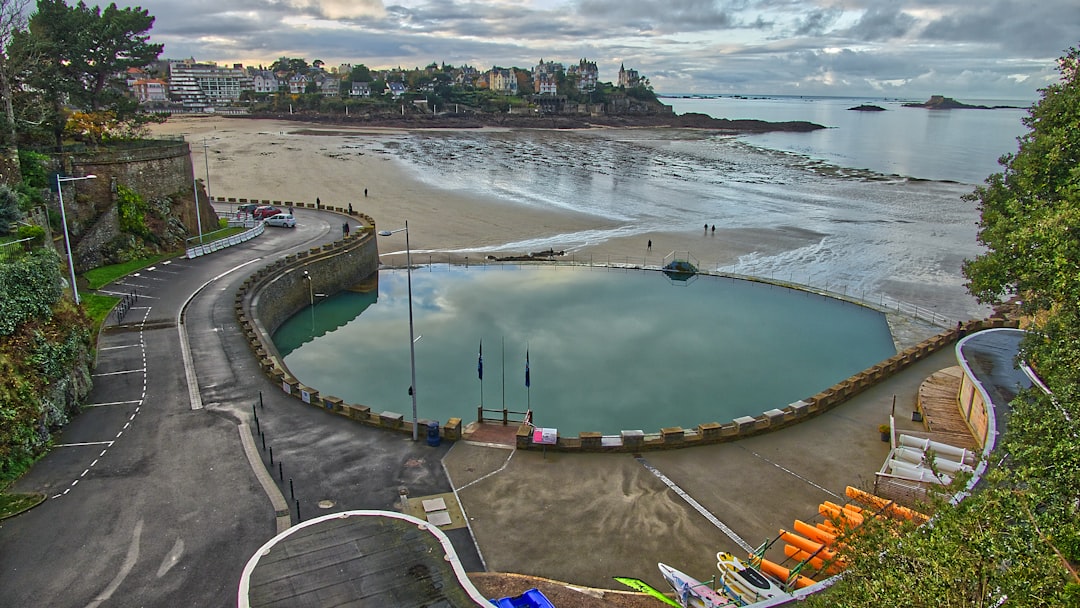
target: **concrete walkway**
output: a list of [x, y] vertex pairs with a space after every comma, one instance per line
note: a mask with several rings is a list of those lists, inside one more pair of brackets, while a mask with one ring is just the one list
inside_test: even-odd
[[[919, 384], [933, 372], [956, 364], [954, 349], [946, 348], [834, 409], [794, 427], [732, 443], [631, 455], [518, 452], [458, 442], [444, 460], [489, 571], [525, 573], [595, 587], [618, 588], [611, 576], [639, 577], [660, 589], [667, 589], [655, 563], [663, 560], [704, 581], [716, 573], [716, 551], [745, 555], [745, 546], [757, 546], [793, 525], [794, 519], [813, 520], [821, 501], [844, 502], [844, 487], [872, 488], [873, 475], [888, 454], [889, 444], [880, 440], [877, 425], [887, 422], [895, 396], [897, 426], [900, 431], [920, 429], [911, 419]], [[769, 554], [778, 563], [784, 557]], [[674, 487], [653, 472], [660, 472]]]

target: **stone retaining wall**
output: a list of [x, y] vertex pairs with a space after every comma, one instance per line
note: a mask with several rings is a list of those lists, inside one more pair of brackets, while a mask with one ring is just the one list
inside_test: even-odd
[[[367, 279], [378, 270], [379, 263], [374, 219], [356, 211], [351, 215], [365, 225], [341, 240], [283, 258], [261, 269], [246, 279], [235, 295], [234, 304], [235, 313], [248, 342], [264, 373], [286, 393], [308, 404], [330, 410], [352, 420], [369, 425], [412, 434], [413, 422], [394, 412], [374, 412], [367, 406], [347, 403], [335, 396], [321, 394], [317, 388], [303, 385], [288, 370], [270, 337], [287, 319], [310, 304], [313, 293], [333, 294]], [[440, 430], [440, 436], [448, 440], [456, 440], [461, 438], [461, 418], [451, 418]], [[418, 420], [418, 435], [426, 435], [427, 420]], [[322, 205], [322, 209], [347, 213], [348, 211]], [[301, 203], [267, 203], [277, 205], [306, 206]]]

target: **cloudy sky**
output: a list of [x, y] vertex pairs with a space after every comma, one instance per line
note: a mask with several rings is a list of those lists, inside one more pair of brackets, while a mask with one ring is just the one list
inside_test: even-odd
[[533, 68], [539, 59], [573, 63], [584, 57], [598, 63], [601, 81], [616, 81], [620, 63], [640, 71], [660, 94], [694, 93], [844, 95], [924, 98], [937, 93], [960, 99], [1036, 99], [1038, 89], [1057, 79], [1056, 60], [1068, 48], [1080, 44], [1080, 7], [1075, 0], [712, 0], [187, 0], [147, 0], [138, 3], [116, 2], [120, 6], [141, 6], [156, 17], [150, 40], [165, 44], [164, 58], [266, 65], [283, 56], [323, 60], [329, 67], [348, 62], [373, 67], [420, 67], [435, 62], [489, 69], [493, 66]]

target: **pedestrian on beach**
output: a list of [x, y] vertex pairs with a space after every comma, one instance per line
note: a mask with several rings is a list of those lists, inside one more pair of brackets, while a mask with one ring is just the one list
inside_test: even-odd
[[316, 200], [316, 209], [320, 209], [320, 205], [321, 205], [319, 197], [317, 197]]
[[651, 239], [649, 239], [647, 245], [647, 250], [650, 251], [651, 251], [652, 246], [652, 242]]
[[350, 228], [348, 222], [344, 222], [342, 227], [343, 231], [343, 236], [347, 237], [349, 234]]
[[348, 212], [351, 216], [353, 213], [353, 207], [352, 203], [349, 203], [348, 208]]
[[704, 230], [707, 234], [709, 228], [709, 224], [708, 226], [707, 222], [704, 226]]
[[712, 225], [711, 227], [711, 231], [714, 235], [716, 229], [715, 225]]
[[368, 190], [366, 187], [364, 190], [364, 193], [365, 199], [368, 195]]

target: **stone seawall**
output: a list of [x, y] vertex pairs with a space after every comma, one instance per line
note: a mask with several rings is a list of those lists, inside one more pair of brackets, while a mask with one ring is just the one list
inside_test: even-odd
[[[367, 406], [344, 403], [343, 399], [329, 395], [322, 395], [317, 388], [303, 385], [288, 370], [270, 337], [287, 319], [310, 304], [313, 293], [333, 294], [368, 279], [378, 270], [379, 262], [374, 220], [368, 216], [354, 212], [350, 215], [364, 226], [341, 240], [286, 257], [260, 270], [246, 279], [235, 295], [234, 306], [237, 318], [262, 371], [285, 392], [307, 404], [330, 410], [352, 420], [369, 425], [412, 434], [413, 424], [402, 415], [389, 412], [374, 412]], [[460, 439], [461, 418], [451, 418], [440, 430], [441, 437], [451, 440]], [[327, 210], [349, 214], [344, 209], [322, 206]], [[420, 420], [418, 433], [425, 429], [427, 420]], [[284, 203], [303, 208], [304, 203]]]
[[643, 450], [670, 449], [726, 442], [777, 430], [793, 425], [834, 408], [852, 397], [943, 348], [952, 346], [965, 335], [990, 328], [1015, 327], [1016, 323], [997, 318], [973, 320], [925, 340], [817, 394], [784, 407], [769, 410], [756, 417], [744, 416], [727, 423], [712, 422], [700, 424], [691, 430], [678, 427], [662, 428], [659, 433], [644, 433], [640, 431], [623, 431], [619, 436], [607, 436], [594, 432], [582, 432], [576, 437], [558, 437], [555, 444], [544, 445], [534, 441], [534, 429], [528, 425], [521, 425], [517, 431], [516, 444], [517, 449], [548, 449], [572, 452], [638, 452]]

